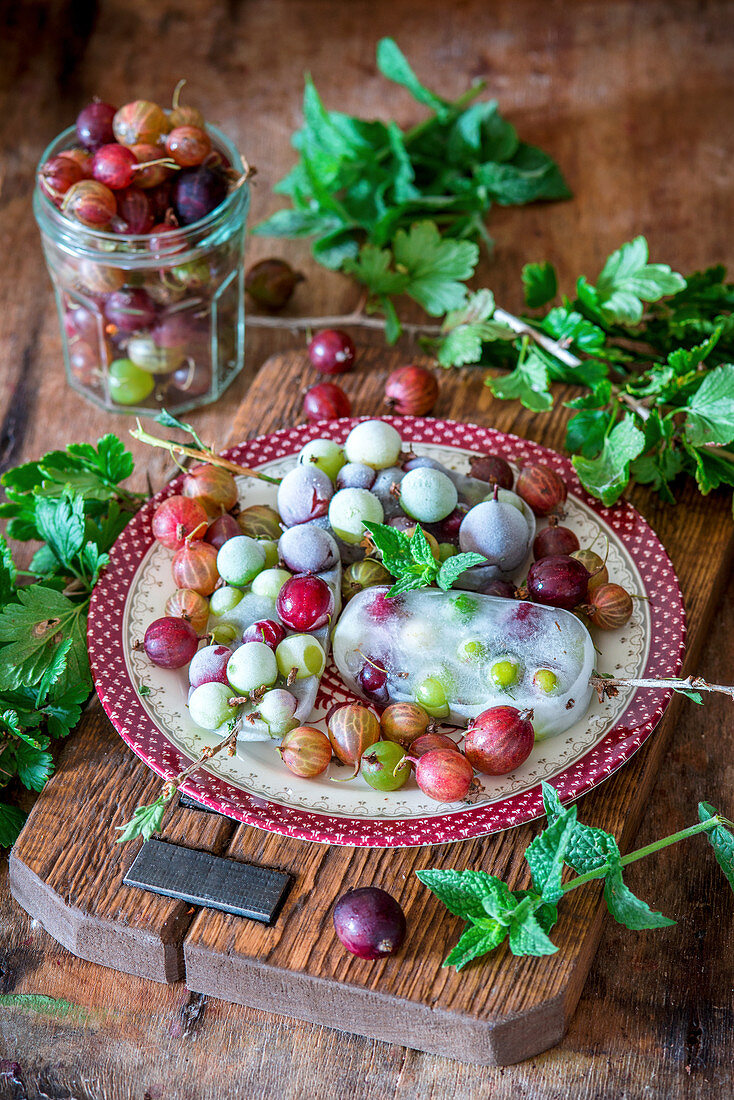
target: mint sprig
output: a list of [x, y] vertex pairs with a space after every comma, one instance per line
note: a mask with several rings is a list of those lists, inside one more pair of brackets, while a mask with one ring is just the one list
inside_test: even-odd
[[[655, 911], [627, 887], [622, 878], [623, 867], [690, 836], [704, 832], [729, 883], [734, 891], [734, 824], [705, 802], [699, 803], [699, 823], [622, 857], [613, 834], [577, 822], [575, 805], [564, 809], [554, 787], [543, 781], [542, 790], [549, 825], [529, 845], [525, 854], [531, 873], [532, 889], [511, 891], [501, 879], [485, 872], [425, 869], [415, 873], [452, 913], [467, 921], [461, 937], [443, 964], [460, 968], [506, 941], [512, 954], [538, 956], [554, 954], [558, 949], [548, 936], [558, 919], [556, 905], [565, 894], [589, 881], [603, 879], [606, 906], [616, 921], [635, 931], [669, 926], [676, 922]], [[577, 871], [577, 876], [562, 884], [561, 876], [565, 865]]]
[[416, 526], [411, 536], [389, 525], [365, 522], [366, 527], [376, 548], [380, 551], [383, 565], [397, 580], [388, 593], [389, 598], [405, 592], [435, 584], [445, 591], [451, 588], [461, 574], [467, 569], [486, 562], [485, 558], [475, 553], [460, 553], [441, 563], [436, 560], [430, 545], [420, 525]]

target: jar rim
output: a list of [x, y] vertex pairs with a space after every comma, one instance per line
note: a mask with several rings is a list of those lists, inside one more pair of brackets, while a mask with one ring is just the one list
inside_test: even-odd
[[[218, 206], [203, 218], [184, 226], [171, 227], [171, 251], [166, 249], [165, 234], [161, 234], [157, 241], [155, 255], [162, 258], [180, 252], [182, 240], [196, 249], [207, 242], [197, 240], [199, 234], [214, 226], [249, 199], [249, 186], [245, 177], [245, 163], [238, 149], [227, 135], [217, 127], [207, 123], [206, 128], [214, 143], [224, 150], [235, 170], [242, 173], [242, 177]], [[69, 239], [77, 246], [93, 252], [98, 245], [100, 255], [110, 258], [115, 253], [105, 250], [105, 244], [125, 245], [147, 249], [151, 239], [151, 234], [126, 234], [107, 231], [76, 223], [64, 215], [35, 182], [33, 198], [34, 213], [40, 229], [50, 230], [61, 239]], [[76, 126], [70, 126], [58, 134], [46, 147], [36, 168], [36, 180], [46, 161], [66, 148], [76, 134]]]

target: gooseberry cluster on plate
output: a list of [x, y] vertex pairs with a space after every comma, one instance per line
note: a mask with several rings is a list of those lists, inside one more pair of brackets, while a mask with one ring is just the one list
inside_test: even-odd
[[[242, 740], [277, 740], [282, 761], [295, 774], [309, 779], [323, 774], [334, 757], [379, 791], [399, 790], [413, 775], [422, 792], [439, 802], [462, 801], [475, 785], [474, 771], [497, 776], [513, 771], [527, 758], [536, 740], [532, 713], [512, 704], [520, 670], [511, 653], [491, 662], [492, 687], [503, 699], [472, 717], [461, 750], [454, 739], [436, 729], [435, 721], [447, 715], [447, 686], [436, 676], [410, 699], [394, 702], [386, 692], [387, 670], [373, 654], [365, 651], [354, 685], [369, 706], [355, 701], [332, 708], [324, 731], [308, 723], [341, 604], [374, 587], [386, 616], [399, 615], [399, 599], [386, 594], [392, 579], [367, 535], [364, 522], [385, 523], [408, 533], [420, 522], [437, 562], [471, 546], [487, 561], [459, 576], [458, 584], [480, 594], [514, 601], [528, 630], [533, 633], [532, 603], [574, 612], [605, 630], [622, 626], [631, 617], [632, 599], [620, 586], [609, 583], [605, 562], [593, 550], [581, 548], [574, 532], [560, 522], [567, 486], [552, 469], [538, 464], [524, 467], [517, 477], [501, 455], [476, 455], [466, 476], [405, 450], [398, 430], [382, 420], [358, 422], [341, 445], [326, 437], [307, 442], [277, 488], [277, 511], [264, 503], [240, 509], [236, 481], [227, 471], [213, 465], [196, 466], [185, 475], [181, 493], [164, 500], [153, 517], [153, 534], [171, 552], [175, 589], [166, 606], [166, 617], [150, 624], [143, 643], [150, 660], [167, 668], [189, 668], [189, 713], [198, 726], [225, 734], [235, 716], [242, 721]], [[551, 660], [536, 671], [532, 683], [541, 696], [559, 694]], [[467, 594], [445, 593], [447, 601], [473, 601]], [[421, 658], [421, 640], [416, 638], [415, 661]], [[536, 532], [536, 520], [549, 524]]]
[[[236, 360], [236, 334], [242, 290], [239, 277], [232, 282], [232, 272], [241, 265], [245, 214], [241, 212], [212, 235], [208, 221], [244, 179], [217, 133], [194, 107], [175, 105], [168, 112], [156, 103], [140, 99], [119, 107], [95, 100], [80, 112], [69, 148], [58, 148], [38, 169], [38, 189], [62, 215], [55, 220], [42, 210], [41, 222], [49, 267], [60, 292], [60, 310], [69, 348], [70, 381], [100, 403], [122, 407], [182, 407], [223, 381], [212, 377], [213, 370]], [[217, 332], [212, 331], [212, 306], [217, 302]]]

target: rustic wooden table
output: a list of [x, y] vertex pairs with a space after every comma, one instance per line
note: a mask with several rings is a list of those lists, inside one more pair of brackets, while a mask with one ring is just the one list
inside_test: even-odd
[[[480, 75], [527, 140], [543, 145], [559, 160], [577, 196], [568, 204], [496, 212], [491, 223], [497, 252], [481, 273], [507, 308], [519, 308], [518, 277], [522, 262], [553, 259], [566, 286], [580, 272], [594, 273], [609, 250], [640, 231], [648, 235], [654, 255], [685, 271], [718, 260], [731, 261], [731, 187], [732, 3], [650, 2], [646, 3], [458, 2], [450, 6], [394, 0], [254, 0], [242, 5], [200, 0], [83, 4], [50, 0], [42, 4], [5, 5], [0, 46], [2, 317], [0, 324], [0, 464], [3, 468], [75, 439], [94, 439], [109, 429], [123, 436], [130, 423], [81, 403], [63, 383], [56, 318], [29, 204], [37, 153], [94, 93], [119, 103], [137, 93], [165, 101], [177, 78], [188, 76], [191, 100], [235, 138], [257, 168], [252, 215], [257, 220], [277, 205], [269, 189], [292, 161], [287, 136], [299, 124], [302, 71], [309, 68], [328, 104], [411, 123], [418, 115], [406, 96], [390, 90], [374, 70], [374, 42], [385, 33], [395, 36], [426, 80], [452, 96]], [[608, 1097], [722, 1097], [732, 1092], [732, 908], [713, 862], [678, 847], [630, 874], [630, 884], [681, 921], [665, 932], [631, 934], [609, 922], [570, 1031], [558, 1048], [504, 1071], [470, 1066], [147, 983], [77, 960], [28, 919], [9, 897], [3, 875], [0, 927], [0, 1095], [11, 1097], [336, 1097]], [[702, 709], [686, 707], [638, 837], [640, 845], [686, 822], [699, 797], [730, 806], [734, 734], [726, 699], [713, 699]], [[313, 267], [306, 246], [256, 241], [250, 258], [287, 250], [309, 274], [294, 304], [300, 313], [338, 312], [354, 304], [349, 282]], [[293, 345], [292, 335], [250, 331], [247, 369], [220, 403], [195, 417], [204, 436], [223, 438], [255, 371], [267, 356]], [[734, 667], [734, 589], [730, 584], [701, 663], [702, 674], [727, 682]], [[159, 485], [165, 474], [162, 460], [147, 453], [138, 473]]]

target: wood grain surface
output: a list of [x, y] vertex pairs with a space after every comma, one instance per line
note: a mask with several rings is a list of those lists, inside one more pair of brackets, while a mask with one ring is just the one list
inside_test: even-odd
[[[140, 93], [164, 100], [180, 75], [189, 76], [191, 98], [236, 138], [259, 170], [253, 197], [254, 220], [280, 205], [269, 189], [293, 161], [287, 138], [299, 121], [303, 70], [308, 66], [329, 105], [412, 123], [421, 116], [407, 96], [386, 86], [374, 68], [374, 42], [386, 32], [398, 38], [421, 75], [450, 96], [481, 75], [525, 139], [543, 145], [559, 160], [577, 196], [571, 203], [492, 212], [496, 251], [479, 274], [509, 309], [520, 307], [519, 270], [526, 260], [552, 259], [565, 286], [581, 271], [594, 275], [608, 251], [640, 231], [647, 234], [654, 254], [682, 270], [731, 259], [731, 187], [732, 3], [667, 0], [569, 3], [465, 0], [451, 7], [418, 0], [295, 0], [115, 2], [37, 2], [3, 6], [0, 58], [2, 309], [0, 316], [0, 462], [6, 466], [73, 439], [94, 439], [108, 429], [123, 434], [129, 422], [82, 404], [63, 384], [56, 319], [29, 205], [38, 152], [93, 93], [121, 102]], [[556, 1049], [511, 1070], [480, 1069], [417, 1053], [118, 975], [71, 957], [4, 896], [0, 916], [0, 1094], [15, 1097], [220, 1097], [248, 1093], [254, 1096], [424, 1097], [720, 1097], [732, 1093], [731, 907], [711, 860], [684, 846], [630, 871], [630, 885], [681, 922], [668, 931], [633, 935], [609, 923], [568, 1035]], [[732, 723], [727, 701], [713, 698], [704, 708], [683, 708], [636, 841], [643, 844], [689, 820], [698, 797], [726, 804], [732, 790]], [[307, 272], [292, 309], [309, 314], [350, 308], [356, 298], [348, 281], [313, 267], [305, 245], [254, 240], [249, 258], [284, 253]], [[224, 439], [255, 371], [268, 355], [298, 343], [291, 335], [249, 332], [246, 370], [222, 402], [196, 416], [197, 427], [209, 438]], [[728, 585], [698, 666], [705, 675], [726, 681], [734, 665], [734, 594]], [[160, 484], [166, 466], [148, 453], [136, 476]]]

